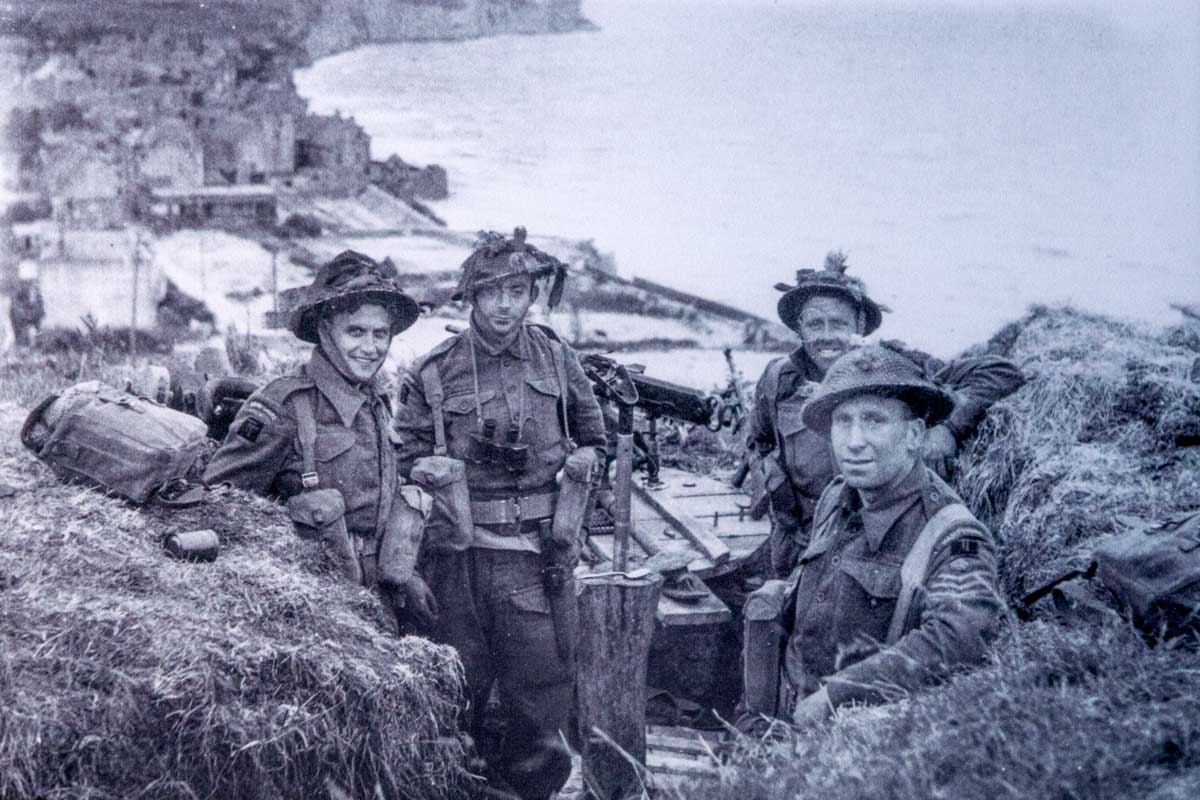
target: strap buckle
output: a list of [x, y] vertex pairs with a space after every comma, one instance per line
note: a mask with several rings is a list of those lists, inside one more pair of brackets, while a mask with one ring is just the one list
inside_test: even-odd
[[319, 478], [317, 472], [305, 472], [301, 474], [301, 480], [303, 488], [308, 489], [314, 489], [318, 487], [319, 483]]

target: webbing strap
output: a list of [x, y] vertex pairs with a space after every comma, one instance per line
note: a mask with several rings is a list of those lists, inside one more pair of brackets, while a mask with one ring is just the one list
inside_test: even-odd
[[963, 503], [951, 503], [941, 509], [927, 521], [901, 567], [901, 590], [889, 628], [886, 643], [891, 646], [899, 640], [917, 591], [925, 582], [934, 550], [946, 534], [952, 529], [967, 527], [987, 533]]
[[434, 451], [435, 455], [443, 456], [447, 454], [447, 450], [443, 406], [444, 393], [441, 378], [435, 363], [428, 363], [420, 370], [420, 375], [426, 400], [431, 409], [434, 427], [435, 443]]
[[315, 453], [316, 427], [315, 415], [311, 396], [303, 391], [294, 395], [295, 407], [299, 439], [304, 472], [301, 476], [302, 484], [305, 489], [315, 489], [319, 484], [319, 478], [316, 469]]
[[568, 388], [566, 376], [566, 361], [567, 353], [566, 346], [560, 343], [557, 349], [558, 357], [555, 361], [556, 373], [560, 391], [560, 397], [564, 435], [568, 443], [568, 448], [573, 449], [574, 445], [571, 439], [568, 417]]

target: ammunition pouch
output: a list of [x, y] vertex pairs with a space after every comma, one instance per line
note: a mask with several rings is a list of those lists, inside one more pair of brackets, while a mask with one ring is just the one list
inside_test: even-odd
[[429, 493], [433, 499], [432, 509], [434, 514], [445, 518], [451, 523], [449, 535], [444, 540], [430, 544], [441, 549], [462, 551], [470, 547], [474, 537], [474, 524], [464, 462], [448, 456], [435, 455], [417, 459], [411, 471], [412, 480]]
[[762, 458], [761, 467], [763, 474], [763, 482], [773, 524], [794, 527], [799, 526], [804, 519], [804, 512], [800, 505], [800, 500], [783, 466], [775, 454], [768, 454]]
[[592, 503], [591, 489], [598, 462], [596, 451], [590, 447], [577, 450], [570, 454], [565, 461], [552, 526], [552, 540], [558, 544], [568, 546], [577, 545], [583, 525], [589, 519]]
[[761, 520], [769, 513], [771, 494], [769, 487], [772, 483], [778, 484], [780, 476], [786, 481], [782, 468], [776, 459], [752, 451], [747, 454], [747, 472], [744, 487], [751, 499], [748, 513], [753, 520]]
[[425, 522], [431, 506], [428, 495], [415, 486], [406, 485], [395, 495], [387, 524], [379, 544], [377, 582], [386, 587], [397, 587], [403, 585], [413, 574], [424, 530]]
[[745, 711], [770, 716], [777, 716], [781, 713], [790, 713], [790, 709], [780, 709], [780, 687], [787, 636], [786, 622], [788, 608], [794, 600], [796, 583], [792, 580], [769, 580], [748, 596], [743, 612], [743, 675], [744, 695], [742, 705]]
[[331, 553], [340, 572], [353, 582], [362, 585], [363, 575], [357, 552], [346, 526], [344, 498], [338, 489], [317, 489], [303, 492], [290, 498], [287, 504], [288, 512], [298, 534], [303, 538], [322, 541]]

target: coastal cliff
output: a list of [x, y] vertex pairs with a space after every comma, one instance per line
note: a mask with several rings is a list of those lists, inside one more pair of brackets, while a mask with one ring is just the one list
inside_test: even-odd
[[304, 39], [305, 50], [315, 59], [364, 44], [416, 40], [459, 40], [506, 33], [530, 34], [579, 30], [593, 27], [582, 14], [581, 0], [337, 0], [315, 4]]
[[102, 17], [91, 13], [91, 4], [76, 0], [17, 0], [0, 4], [0, 33], [28, 38], [35, 49], [70, 47], [76, 41], [107, 33], [136, 33], [152, 27], [212, 35], [225, 35], [272, 43], [270, 47], [297, 51], [300, 58], [316, 59], [365, 44], [417, 40], [461, 40], [499, 34], [539, 34], [591, 29], [595, 27], [583, 16], [580, 0], [211, 0], [204, 3], [179, 3], [168, 0], [110, 0]]

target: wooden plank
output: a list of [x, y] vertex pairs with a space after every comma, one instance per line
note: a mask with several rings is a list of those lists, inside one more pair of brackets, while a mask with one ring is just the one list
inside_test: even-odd
[[717, 597], [710, 591], [707, 596], [694, 603], [683, 603], [665, 595], [660, 596], [656, 613], [656, 618], [661, 624], [669, 626], [689, 626], [725, 623], [732, 620], [731, 610]]
[[680, 735], [653, 733], [648, 730], [646, 738], [648, 750], [653, 750], [696, 755], [706, 755], [710, 752], [708, 744], [698, 737], [688, 737]]
[[655, 490], [649, 490], [640, 486], [633, 486], [634, 493], [662, 515], [666, 522], [695, 545], [703, 555], [715, 565], [719, 565], [730, 558], [730, 549], [696, 519], [690, 515], [670, 493], [670, 489], [666, 487]]
[[647, 726], [647, 735], [656, 735], [668, 737], [688, 737], [702, 739], [710, 744], [715, 745], [723, 740], [725, 734], [725, 730], [707, 730], [679, 725], [658, 725], [652, 724]]
[[712, 762], [711, 757], [705, 756], [702, 760], [698, 758], [692, 758], [672, 753], [667, 753], [656, 751], [649, 751], [646, 758], [646, 767], [656, 774], [661, 774], [685, 776], [714, 776], [718, 774], [718, 766]]

